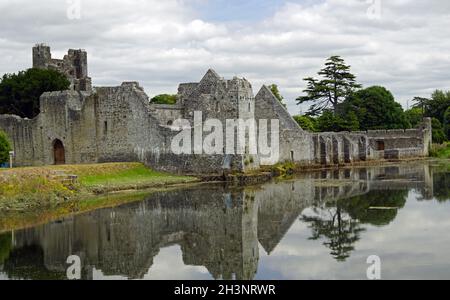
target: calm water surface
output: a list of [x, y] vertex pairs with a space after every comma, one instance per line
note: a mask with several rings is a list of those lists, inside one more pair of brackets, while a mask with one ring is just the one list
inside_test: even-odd
[[66, 279], [68, 256], [75, 255], [81, 257], [82, 279], [367, 279], [367, 257], [377, 255], [382, 261], [382, 279], [450, 279], [450, 168], [426, 163], [397, 166], [366, 168], [306, 174], [298, 178], [245, 188], [231, 188], [212, 186], [152, 194], [144, 201], [114, 208], [99, 210], [28, 229], [0, 234], [0, 279]]

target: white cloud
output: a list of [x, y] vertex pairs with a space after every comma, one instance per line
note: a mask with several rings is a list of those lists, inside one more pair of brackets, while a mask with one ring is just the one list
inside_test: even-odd
[[319, 70], [328, 56], [336, 54], [345, 58], [364, 85], [383, 85], [392, 90], [398, 101], [405, 105], [408, 100], [415, 96], [426, 96], [435, 88], [449, 88], [448, 73], [450, 66], [450, 42], [448, 38], [450, 23], [450, 4], [445, 1], [394, 0], [381, 2], [381, 19], [370, 19], [367, 14], [368, 5], [366, 0], [327, 0], [308, 5], [288, 2], [266, 19], [250, 22], [246, 20], [231, 22], [209, 21], [191, 8], [194, 1], [169, 0], [165, 1], [117, 1], [82, 1], [81, 20], [69, 20], [66, 15], [67, 1], [45, 0], [39, 2], [28, 0], [0, 0], [0, 10], [2, 14], [0, 21], [0, 73], [17, 71], [29, 67], [31, 63], [31, 48], [34, 43], [45, 42], [51, 45], [55, 56], [62, 56], [68, 48], [85, 48], [89, 54], [90, 72], [96, 85], [116, 85], [125, 80], [139, 80], [150, 95], [165, 92], [175, 92], [179, 82], [199, 80], [210, 66], [226, 77], [235, 75], [244, 76], [253, 82], [256, 90], [262, 84], [278, 83], [287, 100], [292, 113], [297, 113], [299, 109], [293, 100], [301, 94], [303, 86], [302, 78], [313, 75]]

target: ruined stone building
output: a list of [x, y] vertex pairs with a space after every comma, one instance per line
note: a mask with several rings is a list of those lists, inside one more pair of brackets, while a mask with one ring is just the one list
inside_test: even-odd
[[65, 55], [63, 59], [53, 59], [50, 51], [50, 47], [42, 44], [37, 44], [33, 49], [33, 68], [47, 69], [51, 69], [59, 71], [67, 76], [67, 77], [71, 83], [70, 88], [71, 90], [84, 91], [90, 91], [92, 88], [92, 83], [91, 78], [88, 77], [87, 52], [83, 50], [69, 50], [67, 55]]
[[[0, 128], [6, 132], [12, 141], [15, 153], [14, 162], [16, 166], [34, 166], [54, 164], [71, 164], [138, 161], [158, 170], [183, 173], [221, 173], [225, 170], [244, 171], [279, 162], [291, 161], [304, 165], [338, 165], [371, 160], [396, 159], [428, 156], [431, 139], [431, 123], [428, 119], [420, 128], [407, 130], [331, 133], [312, 133], [302, 130], [268, 88], [263, 86], [255, 96], [250, 82], [245, 79], [235, 78], [228, 80], [222, 78], [214, 70], [209, 70], [199, 82], [179, 84], [177, 105], [163, 105], [151, 104], [147, 95], [137, 82], [125, 82], [116, 87], [92, 87], [91, 79], [88, 75], [87, 53], [82, 50], [70, 50], [62, 60], [52, 58], [50, 48], [44, 45], [36, 45], [33, 49], [33, 67], [58, 70], [67, 76], [71, 83], [70, 90], [45, 93], [40, 97], [40, 114], [32, 120], [10, 115], [0, 115]], [[210, 155], [204, 154], [174, 154], [171, 148], [173, 138], [182, 130], [171, 125], [180, 118], [189, 120], [192, 127], [195, 113], [200, 111], [204, 120], [214, 118], [223, 121], [233, 119], [280, 120], [280, 157], [275, 159], [249, 153], [232, 155], [222, 154]]]

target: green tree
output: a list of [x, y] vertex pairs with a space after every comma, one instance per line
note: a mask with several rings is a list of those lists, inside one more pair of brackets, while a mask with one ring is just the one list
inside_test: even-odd
[[327, 110], [323, 112], [321, 116], [317, 118], [317, 128], [319, 132], [337, 132], [341, 131], [342, 125], [342, 120], [339, 115], [335, 115], [331, 110]]
[[424, 114], [421, 108], [416, 107], [405, 111], [405, 113], [406, 117], [412, 127], [417, 127], [423, 122]]
[[433, 143], [440, 144], [444, 143], [446, 140], [446, 135], [444, 131], [444, 128], [441, 122], [436, 118], [432, 118], [432, 127]]
[[447, 138], [447, 140], [450, 140], [450, 106], [446, 111], [444, 115], [444, 128]]
[[19, 72], [18, 74], [5, 74], [0, 81], [0, 114], [14, 114], [22, 117], [33, 118], [39, 114], [39, 97], [45, 92], [65, 90], [69, 89], [70, 83], [66, 77], [66, 76], [54, 70], [28, 69], [29, 70]]
[[279, 90], [277, 85], [275, 84], [273, 84], [269, 86], [269, 88], [277, 99], [278, 99], [283, 106], [286, 107], [286, 104], [284, 102], [284, 98], [281, 94]]
[[346, 114], [353, 111], [356, 115], [359, 121], [360, 129], [365, 130], [390, 129], [405, 129], [411, 127], [401, 105], [396, 102], [391, 92], [385, 88], [380, 86], [373, 86], [353, 93], [345, 102], [342, 106], [343, 113]]
[[176, 104], [178, 99], [177, 95], [162, 94], [154, 97], [150, 100], [151, 103], [156, 104], [161, 104], [172, 105]]
[[321, 114], [325, 110], [331, 108], [337, 115], [338, 106], [343, 100], [350, 96], [353, 92], [362, 86], [356, 83], [356, 77], [350, 71], [350, 66], [346, 65], [344, 60], [338, 56], [333, 56], [326, 60], [325, 67], [317, 74], [322, 78], [320, 79], [309, 77], [304, 79], [307, 83], [307, 88], [303, 91], [307, 95], [297, 98], [298, 105], [309, 102], [313, 102], [313, 104], [310, 108], [308, 115], [316, 116]]
[[317, 118], [317, 123], [316, 128], [321, 132], [330, 132], [353, 131], [359, 131], [359, 121], [356, 114], [352, 111], [348, 112], [343, 116], [339, 115], [335, 115], [332, 111], [326, 109], [321, 116]]
[[303, 116], [299, 115], [293, 117], [295, 121], [299, 124], [302, 129], [305, 130], [312, 132], [316, 132], [317, 130], [317, 124], [316, 119], [313, 118], [309, 116]]
[[419, 109], [422, 115], [422, 118], [424, 118], [427, 104], [430, 100], [430, 99], [422, 97], [414, 97], [413, 102], [415, 103], [413, 108], [415, 108]]
[[[414, 98], [416, 103], [415, 108], [421, 109], [424, 113], [424, 117], [429, 117], [433, 119], [433, 138], [434, 142], [437, 143], [450, 139], [450, 124], [449, 126], [450, 118], [450, 91], [437, 90], [432, 93], [431, 98], [424, 98], [418, 97]], [[444, 138], [441, 136], [444, 135]]]
[[342, 125], [342, 131], [356, 131], [360, 130], [360, 123], [358, 117], [356, 113], [352, 111], [348, 112], [347, 112], [343, 118]]
[[446, 91], [436, 90], [432, 95], [431, 99], [426, 103], [425, 107], [425, 111], [426, 117], [436, 118], [437, 119], [442, 123], [444, 123], [444, 116], [447, 110], [450, 106], [450, 91]]
[[0, 163], [5, 163], [9, 161], [9, 151], [11, 151], [11, 145], [7, 136], [1, 129], [0, 132]]

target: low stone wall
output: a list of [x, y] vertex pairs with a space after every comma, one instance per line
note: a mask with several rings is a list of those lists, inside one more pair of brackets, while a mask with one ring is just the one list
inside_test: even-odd
[[4, 130], [11, 142], [13, 150], [15, 151], [15, 157], [13, 163], [14, 166], [27, 166], [39, 164], [39, 160], [42, 156], [39, 149], [36, 145], [39, 141], [36, 135], [37, 127], [37, 120], [23, 119], [19, 117], [11, 115], [0, 115], [0, 129]]
[[421, 148], [409, 148], [405, 149], [398, 149], [388, 150], [384, 151], [384, 158], [389, 160], [390, 159], [396, 159], [394, 160], [413, 158], [422, 157], [423, 153], [423, 149]]
[[[236, 155], [231, 156], [217, 155], [178, 155], [171, 153], [152, 153], [147, 153], [144, 163], [148, 166], [154, 169], [167, 172], [183, 174], [193, 174], [197, 175], [206, 174], [214, 174], [221, 175], [226, 170], [230, 170], [243, 171], [244, 169], [243, 157]], [[228, 169], [226, 165], [231, 166]]]

